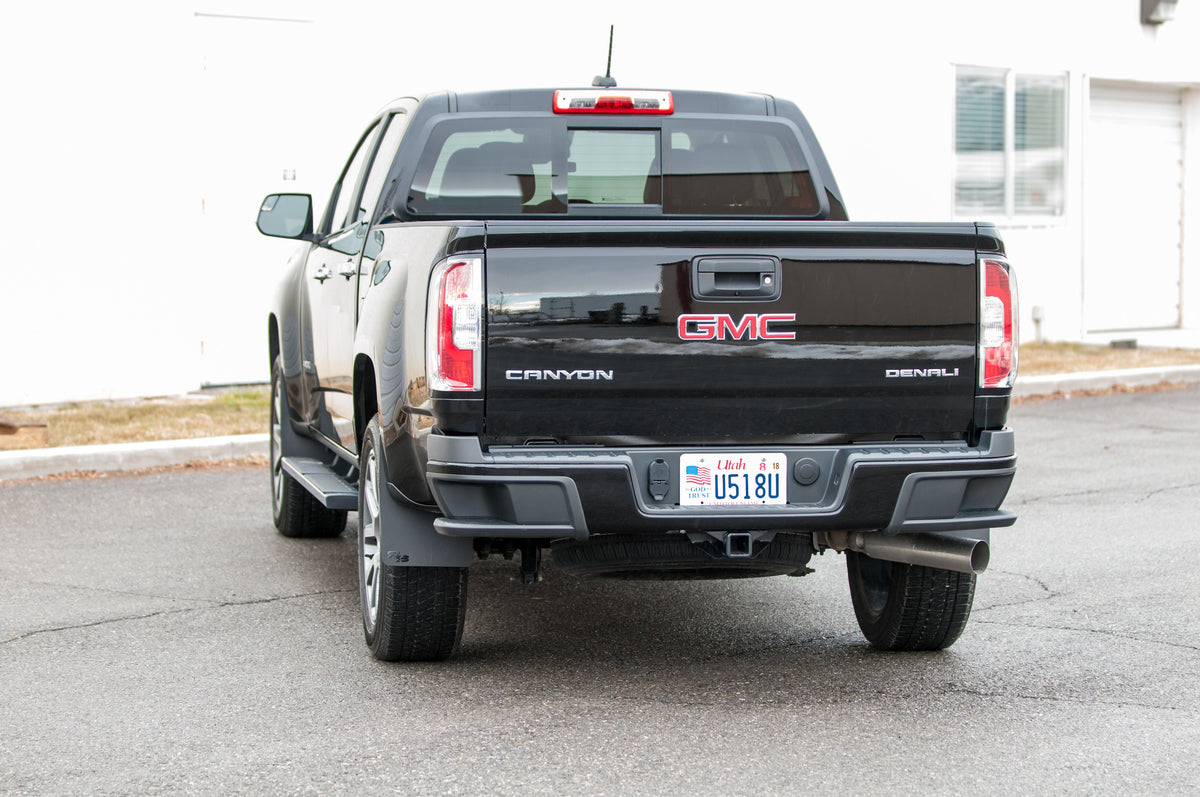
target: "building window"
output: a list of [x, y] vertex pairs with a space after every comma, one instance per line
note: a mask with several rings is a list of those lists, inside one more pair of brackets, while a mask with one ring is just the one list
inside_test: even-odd
[[1066, 77], [1062, 75], [1034, 75], [994, 69], [958, 67], [956, 85], [956, 109], [955, 214], [996, 217], [1062, 216], [1064, 208], [1065, 118]]

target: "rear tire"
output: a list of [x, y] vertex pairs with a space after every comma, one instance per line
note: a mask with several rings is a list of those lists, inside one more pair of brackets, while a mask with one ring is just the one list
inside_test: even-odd
[[391, 498], [387, 492], [386, 463], [382, 454], [380, 426], [377, 416], [368, 425], [360, 454], [358, 560], [363, 624], [366, 643], [374, 656], [382, 661], [423, 661], [444, 660], [457, 652], [465, 620], [467, 585], [467, 568], [443, 567], [398, 566], [385, 564], [381, 531]]
[[893, 651], [924, 651], [945, 649], [956, 641], [966, 626], [972, 606], [976, 577], [972, 574], [879, 560], [854, 551], [847, 551], [847, 568], [850, 590], [856, 616], [862, 632], [871, 645], [879, 649]]
[[276, 528], [283, 536], [293, 538], [327, 538], [339, 536], [346, 527], [347, 512], [340, 510], [329, 510], [282, 469], [283, 447], [283, 424], [290, 422], [280, 360], [277, 356], [272, 369], [270, 455], [273, 517]]

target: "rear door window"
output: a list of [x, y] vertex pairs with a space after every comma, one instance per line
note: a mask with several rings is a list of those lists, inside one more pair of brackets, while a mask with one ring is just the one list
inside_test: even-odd
[[376, 121], [360, 140], [354, 152], [344, 168], [342, 173], [332, 192], [321, 231], [326, 234], [336, 233], [353, 224], [356, 211], [352, 209], [360, 191], [366, 166], [371, 155], [379, 132], [379, 125]]
[[373, 158], [365, 180], [358, 207], [346, 222], [355, 223], [372, 217], [401, 139], [407, 127], [408, 116], [400, 111], [389, 116], [378, 148]]

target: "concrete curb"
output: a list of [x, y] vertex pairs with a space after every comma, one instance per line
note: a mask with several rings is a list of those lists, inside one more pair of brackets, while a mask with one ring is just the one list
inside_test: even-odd
[[[68, 447], [0, 452], [0, 480], [32, 478], [77, 470], [98, 471], [118, 471], [149, 467], [183, 464], [190, 461], [231, 459], [252, 455], [269, 455], [269, 437], [266, 433], [248, 435], [97, 446]], [[1108, 389], [1121, 385], [1134, 387], [1168, 383], [1200, 383], [1200, 365], [1189, 366], [1156, 367], [1097, 372], [1019, 377], [1013, 396], [1023, 397]]]
[[6, 480], [32, 478], [77, 470], [96, 471], [118, 471], [161, 466], [183, 464], [190, 461], [231, 459], [254, 455], [268, 456], [269, 452], [269, 435], [264, 433], [247, 435], [106, 445], [23, 450], [0, 452], [0, 481]]
[[1184, 366], [1153, 367], [1095, 372], [1084, 372], [1064, 374], [1035, 376], [1019, 376], [1014, 391], [1014, 397], [1038, 396], [1089, 390], [1104, 390], [1119, 386], [1139, 387], [1167, 383], [1200, 383], [1200, 365]]

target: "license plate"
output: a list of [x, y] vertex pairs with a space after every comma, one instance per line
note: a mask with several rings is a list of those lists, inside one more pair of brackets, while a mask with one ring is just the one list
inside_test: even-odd
[[728, 506], [781, 505], [787, 503], [786, 456], [781, 453], [725, 453], [719, 454], [685, 454], [680, 456], [680, 506]]

